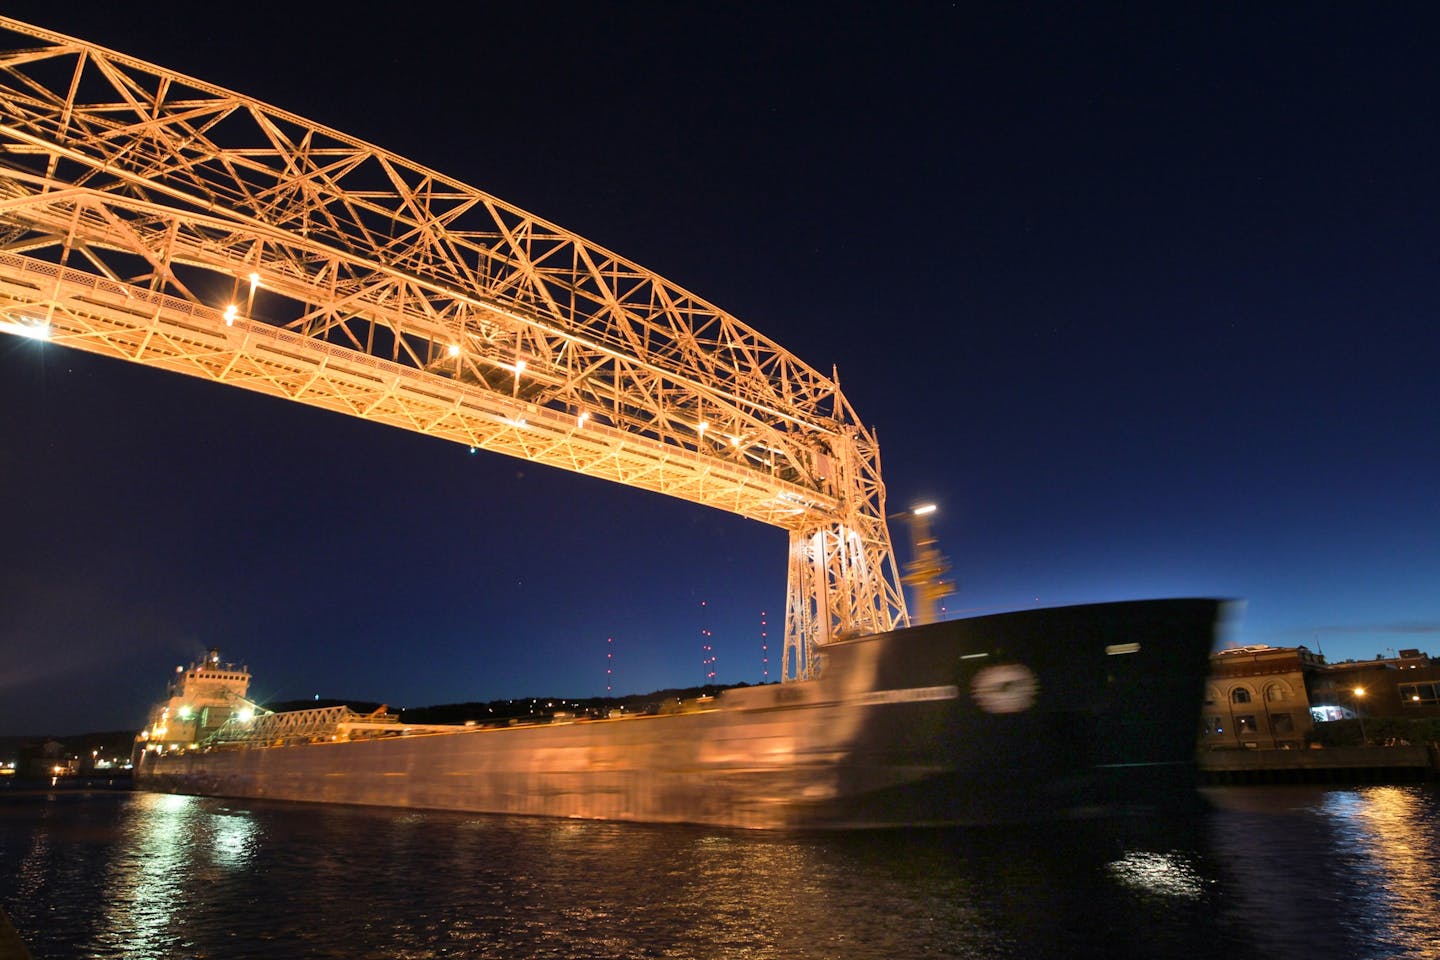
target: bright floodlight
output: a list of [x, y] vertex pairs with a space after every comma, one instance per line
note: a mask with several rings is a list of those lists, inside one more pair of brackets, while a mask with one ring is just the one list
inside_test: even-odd
[[1356, 687], [1353, 691], [1356, 696], [1365, 696], [1365, 689], [1362, 687]]
[[915, 508], [912, 512], [917, 516], [923, 516], [935, 512], [937, 508], [935, 504], [927, 504]]
[[253, 717], [253, 711], [248, 708], [243, 708], [237, 712], [236, 718], [242, 723], [248, 723]]
[[453, 344], [448, 347], [449, 356], [453, 358], [459, 356], [461, 349], [459, 345]]
[[50, 326], [46, 320], [21, 317], [16, 320], [0, 319], [0, 331], [28, 338], [42, 340], [48, 340], [50, 336]]
[[233, 325], [233, 322], [238, 312], [238, 307], [234, 304], [229, 304], [224, 311], [224, 318], [227, 325]]

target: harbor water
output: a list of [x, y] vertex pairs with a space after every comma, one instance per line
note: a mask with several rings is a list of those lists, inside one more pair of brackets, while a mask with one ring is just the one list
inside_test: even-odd
[[1440, 790], [1428, 785], [1348, 787], [1231, 787], [1208, 790], [1211, 810], [1175, 820], [1139, 817], [1023, 827], [832, 834], [757, 833], [685, 827], [499, 817], [101, 791], [0, 790], [0, 902], [36, 960], [84, 958], [506, 958], [829, 958], [893, 960], [916, 957], [1306, 958], [1440, 957]]

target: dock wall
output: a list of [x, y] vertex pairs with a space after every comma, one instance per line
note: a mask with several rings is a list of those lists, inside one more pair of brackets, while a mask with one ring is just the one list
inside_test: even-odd
[[1440, 744], [1402, 746], [1334, 747], [1317, 750], [1229, 750], [1205, 752], [1199, 756], [1200, 782], [1209, 785], [1283, 783], [1386, 783], [1440, 780]]

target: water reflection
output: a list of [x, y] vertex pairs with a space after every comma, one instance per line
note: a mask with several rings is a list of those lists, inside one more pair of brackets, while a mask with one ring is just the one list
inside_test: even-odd
[[1429, 943], [1432, 955], [1440, 955], [1440, 921], [1435, 912], [1440, 900], [1440, 873], [1436, 866], [1435, 808], [1427, 803], [1417, 787], [1373, 787], [1360, 790], [1330, 792], [1319, 809], [1336, 823], [1336, 854], [1352, 876], [1348, 897], [1361, 899], [1383, 930], [1383, 942], [1398, 951], [1417, 943]]
[[1126, 886], [1139, 892], [1197, 900], [1204, 894], [1207, 884], [1214, 881], [1202, 876], [1192, 858], [1182, 853], [1134, 850], [1108, 865], [1110, 874]]
[[185, 889], [196, 866], [194, 858], [200, 851], [194, 837], [195, 823], [193, 808], [200, 802], [190, 797], [148, 794], [139, 796], [122, 825], [120, 839], [104, 885], [106, 893], [99, 939], [113, 956], [140, 958], [159, 955], [168, 943], [175, 908], [184, 906]]
[[1191, 820], [1128, 820], [997, 829], [826, 834], [785, 834], [137, 795], [92, 804], [0, 806], [0, 861], [19, 869], [0, 873], [0, 901], [47, 960], [204, 956], [208, 958], [575, 957], [800, 958], [1021, 957], [1192, 958], [1425, 956], [1440, 940], [1440, 920], [1431, 915], [1440, 893], [1440, 793], [1419, 787], [1226, 793], [1218, 810]]
[[1440, 956], [1440, 916], [1433, 907], [1440, 898], [1440, 793], [1432, 786], [1413, 785], [1400, 787], [1330, 788], [1231, 788], [1214, 794], [1222, 809], [1213, 820], [1213, 851], [1225, 868], [1230, 912], [1262, 906], [1268, 912], [1267, 923], [1250, 925], [1251, 946], [1279, 954], [1371, 958]]
[[218, 802], [177, 795], [142, 794], [133, 798], [118, 826], [115, 848], [108, 860], [103, 883], [103, 906], [96, 936], [108, 955], [123, 958], [147, 958], [166, 954], [175, 944], [188, 942], [191, 931], [186, 927], [212, 888], [223, 887], [223, 875], [246, 869], [255, 854], [258, 830], [248, 811], [227, 809]]

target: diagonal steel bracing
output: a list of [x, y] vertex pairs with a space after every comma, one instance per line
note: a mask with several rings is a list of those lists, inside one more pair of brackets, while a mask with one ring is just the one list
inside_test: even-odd
[[877, 446], [836, 383], [728, 314], [638, 265], [490, 195], [361, 141], [257, 101], [78, 40], [0, 17], [0, 330], [46, 335], [56, 343], [204, 378], [712, 506], [791, 531], [785, 678], [809, 677], [820, 663], [817, 648], [833, 638], [901, 627], [908, 621], [888, 532]]

